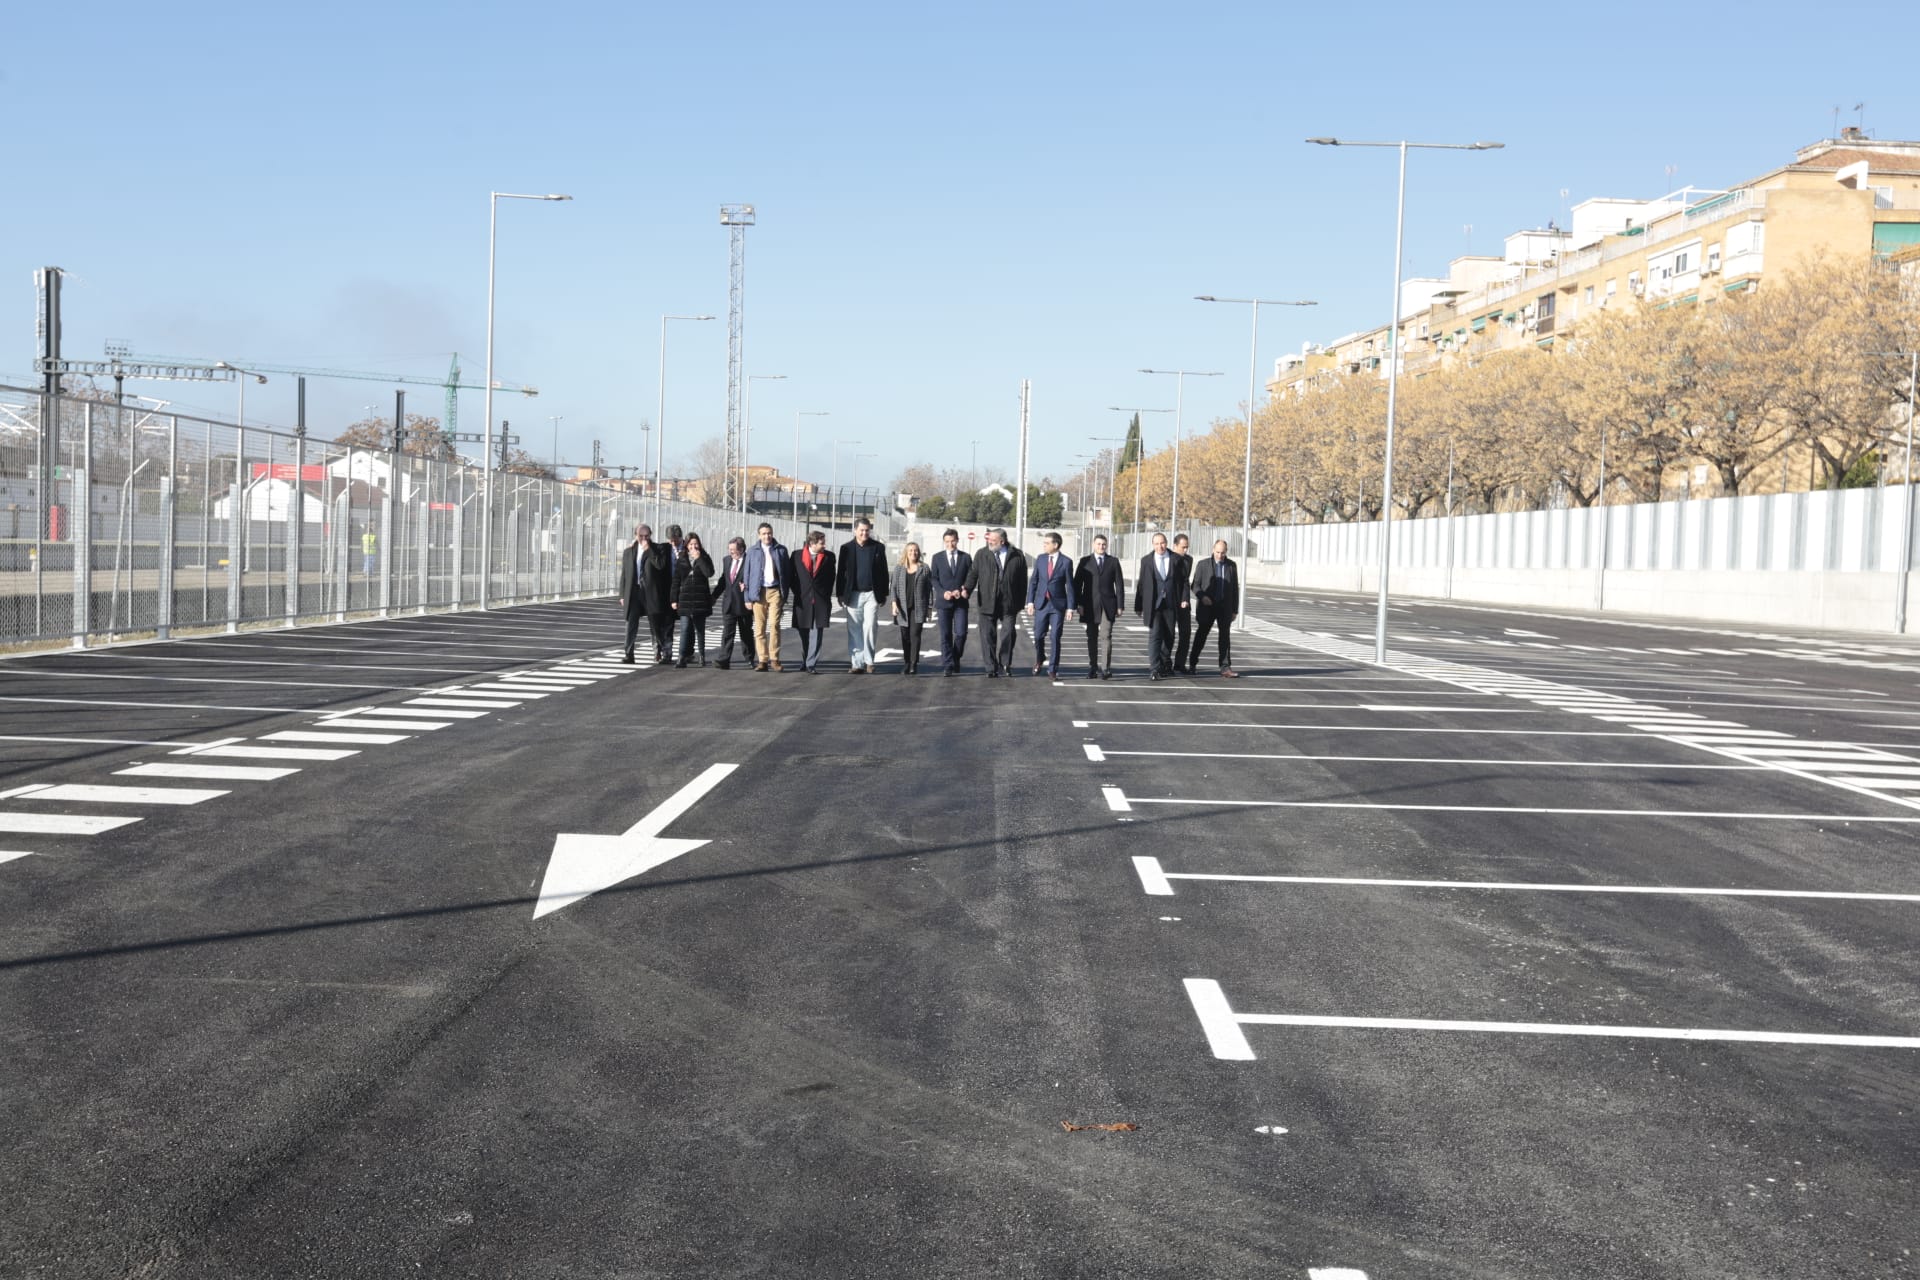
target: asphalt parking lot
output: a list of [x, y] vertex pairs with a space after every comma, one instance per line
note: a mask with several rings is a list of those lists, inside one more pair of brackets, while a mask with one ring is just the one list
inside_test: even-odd
[[1416, 604], [1395, 607], [1392, 661], [1372, 664], [1370, 600], [1268, 589], [1233, 638], [1238, 679], [1145, 680], [1144, 634], [1122, 631], [1119, 680], [1087, 682], [1076, 628], [1062, 678], [987, 679], [974, 638], [964, 679], [847, 676], [837, 630], [821, 677], [619, 666], [616, 605], [591, 601], [19, 658], [0, 664], [0, 1006], [7, 1030], [0, 1105], [13, 1139], [0, 1157], [0, 1273], [27, 1276], [652, 1275], [1517, 1277], [1908, 1276], [1920, 1220], [1920, 965], [1912, 945], [1920, 902], [1920, 644], [1896, 639]]

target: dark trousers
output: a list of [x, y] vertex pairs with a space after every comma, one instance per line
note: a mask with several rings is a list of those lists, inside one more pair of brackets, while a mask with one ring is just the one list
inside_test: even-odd
[[645, 609], [643, 599], [636, 593], [629, 595], [627, 602], [625, 651], [629, 654], [633, 653], [639, 624], [642, 617], [646, 619], [654, 649], [663, 653], [671, 642], [672, 614], [652, 614]]
[[920, 657], [924, 627], [924, 621], [909, 621], [903, 618], [899, 628], [905, 668], [908, 674], [916, 672]]
[[1111, 669], [1114, 632], [1117, 626], [1117, 619], [1110, 619], [1097, 609], [1084, 615], [1086, 627], [1089, 666], [1095, 671], [1106, 671]]
[[708, 615], [681, 615], [679, 621], [679, 661], [685, 664], [696, 652], [703, 661], [705, 657], [705, 632]]
[[1197, 661], [1197, 654], [1192, 645], [1192, 617], [1190, 609], [1175, 610], [1174, 622], [1177, 632], [1177, 644], [1174, 655], [1174, 670], [1185, 670], [1191, 661]]
[[1157, 672], [1165, 670], [1172, 656], [1176, 629], [1175, 615], [1182, 611], [1169, 607], [1154, 611], [1142, 620], [1149, 626], [1149, 638], [1148, 651], [1150, 671]]
[[963, 601], [941, 601], [936, 603], [935, 622], [939, 635], [943, 669], [959, 670], [963, 657], [969, 628], [969, 606]]
[[982, 662], [989, 671], [1011, 671], [1015, 645], [1018, 632], [1019, 613], [1015, 612], [998, 613], [983, 613], [980, 620], [983, 644], [987, 647]]
[[816, 670], [824, 643], [825, 627], [810, 628], [796, 628], [802, 646], [803, 668], [807, 670]]
[[1034, 615], [1034, 642], [1036, 654], [1036, 665], [1041, 666], [1050, 676], [1058, 673], [1060, 650], [1066, 620], [1065, 611], [1052, 604], [1046, 604], [1037, 608]]
[[1193, 666], [1197, 666], [1206, 644], [1211, 628], [1218, 627], [1218, 665], [1223, 671], [1231, 666], [1231, 646], [1230, 633], [1234, 616], [1202, 606], [1198, 613], [1190, 659]]
[[750, 615], [738, 615], [723, 612], [720, 636], [719, 662], [731, 663], [736, 635], [743, 648], [743, 660], [751, 666], [755, 660], [755, 646], [752, 631], [752, 621]]

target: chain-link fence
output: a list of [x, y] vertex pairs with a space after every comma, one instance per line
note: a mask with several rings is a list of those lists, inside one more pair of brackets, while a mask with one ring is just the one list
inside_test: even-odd
[[614, 588], [621, 552], [639, 521], [699, 534], [716, 563], [733, 535], [749, 539], [764, 518], [784, 545], [799, 547], [806, 526], [789, 519], [653, 499], [600, 481], [570, 482], [495, 471], [489, 496], [486, 472], [470, 463], [374, 450], [106, 402], [0, 387], [0, 646], [172, 634], [176, 629], [224, 629], [609, 594]]

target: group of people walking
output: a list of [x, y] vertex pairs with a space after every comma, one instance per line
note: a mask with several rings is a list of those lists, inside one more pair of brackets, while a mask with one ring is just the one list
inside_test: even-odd
[[[1113, 636], [1127, 595], [1123, 566], [1100, 535], [1077, 563], [1063, 553], [1060, 535], [1046, 532], [1042, 552], [1032, 560], [1008, 542], [1004, 528], [989, 529], [984, 549], [961, 551], [957, 529], [945, 529], [942, 548], [927, 556], [911, 541], [892, 567], [868, 520], [860, 519], [837, 553], [828, 549], [824, 530], [812, 530], [798, 553], [777, 542], [771, 524], [759, 524], [754, 544], [735, 536], [717, 566], [697, 536], [670, 525], [660, 541], [644, 523], [623, 553], [619, 591], [626, 618], [625, 662], [634, 663], [640, 623], [647, 622], [655, 664], [707, 665], [706, 628], [715, 612], [721, 619], [717, 668], [730, 669], [738, 642], [746, 665], [758, 671], [781, 671], [782, 619], [798, 633], [800, 669], [817, 675], [826, 634], [837, 610], [845, 614], [850, 674], [873, 674], [878, 660], [877, 629], [883, 609], [899, 627], [904, 675], [918, 675], [927, 624], [933, 624], [943, 675], [958, 676], [972, 627], [978, 621], [985, 672], [991, 678], [1011, 677], [1021, 616], [1033, 622], [1034, 675], [1059, 676], [1065, 627], [1076, 619], [1085, 627], [1089, 680], [1113, 677]], [[1183, 533], [1170, 543], [1158, 532], [1138, 568], [1131, 610], [1148, 629], [1150, 678], [1195, 675], [1209, 636], [1216, 636], [1219, 674], [1236, 679], [1231, 663], [1231, 630], [1240, 605], [1239, 571], [1222, 540], [1196, 565]]]

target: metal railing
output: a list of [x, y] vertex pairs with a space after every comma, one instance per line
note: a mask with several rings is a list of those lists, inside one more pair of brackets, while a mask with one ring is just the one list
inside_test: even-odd
[[612, 592], [622, 550], [638, 521], [696, 532], [717, 562], [730, 536], [748, 537], [764, 517], [787, 546], [798, 546], [805, 530], [787, 518], [740, 514], [686, 502], [662, 502], [593, 482], [579, 483], [498, 471], [487, 500], [482, 469], [468, 462], [356, 447], [251, 427], [0, 385], [0, 644], [17, 647], [66, 641], [76, 644], [189, 630], [216, 630], [480, 607], [484, 580], [487, 604], [577, 598]]

